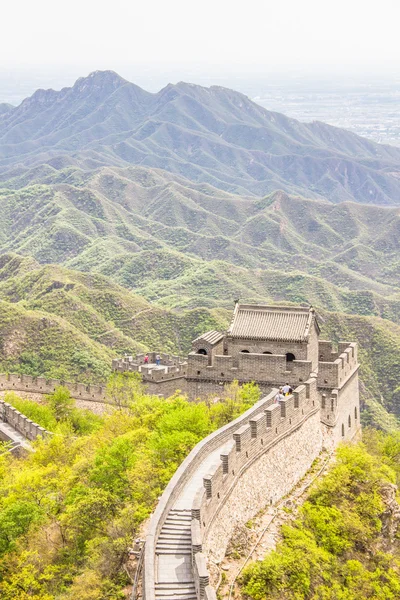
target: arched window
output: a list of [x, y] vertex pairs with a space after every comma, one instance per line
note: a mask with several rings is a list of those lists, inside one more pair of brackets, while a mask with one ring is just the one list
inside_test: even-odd
[[348, 426], [350, 429], [351, 425], [351, 417], [349, 414], [348, 419]]
[[263, 354], [272, 355], [272, 352], [266, 351], [264, 351]]
[[243, 349], [245, 350], [241, 350], [241, 353], [249, 353], [249, 350]]
[[197, 350], [197, 354], [203, 355], [207, 355], [208, 354], [206, 349], [202, 348], [201, 348]]
[[287, 362], [291, 362], [295, 360], [295, 356], [294, 354], [289, 352], [289, 353], [286, 354], [286, 360]]
[[342, 437], [346, 436], [345, 435], [345, 428], [343, 423], [341, 428], [342, 432]]
[[357, 420], [357, 407], [355, 407], [354, 410], [355, 420]]

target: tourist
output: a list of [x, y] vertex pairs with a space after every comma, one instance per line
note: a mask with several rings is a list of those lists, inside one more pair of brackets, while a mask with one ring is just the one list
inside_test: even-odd
[[274, 399], [274, 402], [277, 403], [284, 398], [283, 392], [282, 388], [279, 388], [279, 390]]
[[147, 365], [149, 364], [149, 357], [147, 353], [144, 358], [144, 364]]
[[291, 394], [293, 390], [292, 389], [287, 382], [284, 387], [283, 385], [282, 391], [285, 396], [287, 396]]
[[156, 357], [156, 365], [159, 366], [160, 366], [160, 364], [161, 358], [159, 354], [157, 354]]

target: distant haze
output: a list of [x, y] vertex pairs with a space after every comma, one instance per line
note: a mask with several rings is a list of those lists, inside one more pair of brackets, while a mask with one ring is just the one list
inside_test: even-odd
[[315, 65], [328, 68], [355, 65], [374, 66], [400, 63], [400, 46], [398, 40], [398, 24], [400, 20], [400, 3], [396, 0], [381, 0], [377, 3], [363, 0], [337, 0], [329, 3], [318, 0], [282, 0], [275, 2], [264, 0], [205, 0], [195, 3], [184, 0], [149, 0], [145, 2], [77, 0], [55, 2], [51, 0], [22, 0], [17, 3], [7, 2], [2, 8], [2, 34], [0, 38], [0, 66], [7, 68], [18, 66], [37, 67], [47, 65], [79, 65], [86, 70], [110, 68], [121, 72], [123, 64], [157, 63], [160, 67], [178, 62], [228, 65], [259, 65], [269, 70], [283, 67]]

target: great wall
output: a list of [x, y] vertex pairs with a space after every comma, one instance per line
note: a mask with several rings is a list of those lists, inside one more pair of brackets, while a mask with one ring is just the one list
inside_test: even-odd
[[[193, 341], [192, 351], [186, 359], [163, 354], [157, 365], [157, 353], [149, 353], [146, 364], [144, 355], [114, 359], [112, 368], [118, 372], [140, 372], [149, 392], [167, 396], [179, 388], [192, 399], [210, 393], [215, 396], [224, 384], [237, 379], [240, 383], [256, 381], [263, 392], [263, 398], [239, 418], [207, 437], [196, 446], [177, 470], [164, 492], [152, 516], [146, 537], [143, 579], [143, 595], [146, 600], [216, 600], [216, 593], [210, 582], [208, 564], [221, 561], [234, 528], [245, 523], [264, 507], [277, 502], [301, 479], [323, 448], [333, 449], [340, 441], [357, 439], [360, 433], [360, 419], [357, 347], [355, 343], [339, 343], [335, 349], [332, 343], [319, 340], [319, 326], [314, 310], [298, 307], [276, 307], [237, 305], [227, 333], [209, 332]], [[12, 390], [37, 394], [49, 394], [61, 382], [15, 375], [0, 375], [0, 390]], [[43, 434], [11, 407], [2, 410], [0, 404], [0, 419], [11, 422], [18, 432], [33, 436]], [[104, 387], [66, 383], [74, 398], [95, 402], [106, 402]], [[287, 382], [292, 388], [291, 394], [277, 398], [277, 386]]]

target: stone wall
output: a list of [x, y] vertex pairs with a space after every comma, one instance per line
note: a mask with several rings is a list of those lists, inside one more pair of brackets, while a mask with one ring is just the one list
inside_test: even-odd
[[105, 387], [96, 385], [65, 382], [60, 380], [52, 379], [47, 379], [43, 377], [34, 377], [26, 375], [12, 374], [0, 374], [0, 391], [4, 391], [29, 392], [37, 394], [52, 394], [58, 386], [62, 385], [70, 390], [72, 398], [77, 399], [104, 402], [105, 392]]
[[39, 437], [43, 437], [43, 438], [51, 436], [52, 434], [37, 424], [32, 421], [12, 406], [4, 401], [0, 399], [0, 420], [8, 424], [27, 439], [33, 441]]
[[[322, 424], [328, 426], [324, 428], [324, 434], [326, 438], [326, 444], [335, 447], [340, 441], [350, 441], [358, 437], [361, 433], [358, 372], [357, 369], [346, 382], [344, 386], [339, 390], [334, 390], [328, 395], [322, 396], [321, 401], [321, 420]], [[330, 412], [333, 405], [334, 411]]]
[[[186, 388], [185, 390], [189, 399], [203, 398], [203, 399], [210, 395], [219, 396], [224, 392], [225, 386], [232, 382], [232, 380], [228, 381], [212, 381], [192, 379], [186, 379]], [[267, 395], [271, 390], [272, 386], [264, 382], [254, 381], [259, 387], [262, 394]]]
[[[289, 434], [285, 436], [255, 461], [249, 461], [244, 467], [235, 484], [221, 500], [210, 517], [209, 525], [203, 537], [203, 551], [210, 560], [221, 560], [225, 554], [227, 545], [237, 525], [243, 525], [267, 505], [275, 503], [289, 492], [305, 474], [322, 449], [322, 435], [318, 411], [311, 416], [306, 419], [302, 425]], [[212, 493], [217, 493], [215, 488]]]
[[312, 370], [311, 362], [298, 360], [288, 362], [284, 355], [254, 354], [240, 353], [237, 357], [222, 355], [213, 357], [213, 365], [208, 365], [208, 357], [191, 353], [188, 357], [187, 376], [191, 381], [198, 380], [215, 381], [223, 384], [236, 379], [241, 382], [259, 381], [269, 384], [282, 385], [288, 382], [293, 388], [307, 380]]
[[147, 393], [157, 395], [161, 395], [165, 397], [168, 397], [174, 394], [178, 390], [184, 394], [188, 393], [188, 383], [185, 377], [183, 376], [181, 377], [166, 379], [159, 381], [152, 381], [144, 380], [144, 384], [146, 388]]
[[318, 392], [315, 377], [296, 389], [292, 396], [286, 397], [278, 404], [272, 404], [266, 408], [263, 414], [258, 414], [234, 432], [230, 446], [220, 455], [220, 461], [211, 467], [209, 474], [204, 479], [204, 488], [198, 491], [192, 507], [192, 546], [195, 581], [198, 598], [204, 597], [204, 591], [208, 586], [208, 576], [203, 569], [205, 557], [218, 561], [224, 556], [227, 545], [236, 525], [242, 525], [268, 504], [275, 503], [293, 488], [306, 472], [322, 448], [323, 439], [320, 421]]

